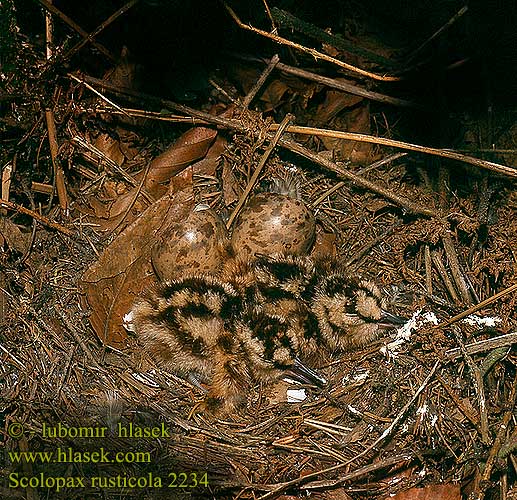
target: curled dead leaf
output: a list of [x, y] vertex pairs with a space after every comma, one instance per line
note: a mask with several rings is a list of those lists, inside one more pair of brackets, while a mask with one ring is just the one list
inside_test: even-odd
[[322, 228], [318, 225], [316, 225], [316, 237], [314, 245], [310, 254], [312, 258], [317, 259], [331, 256], [332, 257], [337, 256], [337, 238], [335, 233], [327, 232]]
[[5, 244], [9, 249], [14, 250], [23, 255], [28, 249], [30, 242], [30, 236], [21, 232], [17, 225], [13, 223], [10, 219], [0, 216], [0, 241], [2, 248]]
[[155, 279], [151, 264], [151, 249], [157, 237], [173, 223], [186, 218], [194, 203], [191, 192], [189, 189], [171, 195], [166, 195], [152, 205], [136, 220], [121, 233], [102, 253], [97, 261], [93, 263], [83, 276], [81, 282], [88, 304], [92, 311], [90, 318], [90, 322], [96, 334], [103, 344], [119, 348], [124, 346], [127, 334], [123, 326], [123, 317], [130, 309], [136, 297], [155, 283]]
[[205, 156], [217, 136], [217, 131], [215, 130], [203, 127], [197, 127], [187, 131], [170, 147], [151, 162], [146, 178], [145, 185], [156, 183], [163, 183], [180, 172], [189, 165]]
[[460, 486], [453, 484], [436, 484], [438, 485], [433, 485], [423, 488], [412, 488], [406, 491], [400, 492], [390, 498], [394, 500], [461, 500]]

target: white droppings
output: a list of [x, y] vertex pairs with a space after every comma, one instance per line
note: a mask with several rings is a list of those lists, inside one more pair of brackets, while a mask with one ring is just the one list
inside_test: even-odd
[[135, 327], [133, 321], [134, 317], [133, 316], [133, 310], [131, 310], [123, 316], [123, 326], [125, 330], [129, 332], [136, 333]]
[[489, 317], [491, 316], [482, 317], [474, 314], [466, 317], [462, 321], [470, 325], [477, 326], [491, 327], [495, 327], [498, 322], [499, 324], [502, 320], [498, 317]]
[[425, 403], [415, 411], [417, 412], [416, 413], [421, 415], [423, 416], [426, 412], [427, 414], [428, 408], [427, 403]]
[[288, 389], [287, 392], [287, 402], [290, 403], [296, 403], [303, 402], [307, 397], [307, 395], [305, 389], [301, 388], [302, 389]]
[[418, 309], [407, 322], [396, 330], [396, 335], [394, 340], [381, 348], [380, 352], [386, 356], [390, 360], [394, 359], [398, 355], [399, 347], [409, 340], [413, 332], [416, 331], [426, 324], [430, 323], [434, 325], [438, 325], [438, 320], [436, 316], [433, 312], [426, 312], [422, 314], [422, 310]]
[[356, 408], [349, 404], [348, 403], [347, 407], [350, 412], [357, 415], [362, 415], [362, 413], [356, 409]]
[[351, 384], [357, 384], [362, 382], [368, 379], [369, 375], [369, 370], [363, 369], [359, 369], [358, 371], [351, 374], [348, 374], [343, 377], [341, 382], [343, 387], [344, 386]]

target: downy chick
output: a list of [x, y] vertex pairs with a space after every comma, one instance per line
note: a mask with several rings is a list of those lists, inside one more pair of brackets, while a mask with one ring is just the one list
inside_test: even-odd
[[233, 259], [228, 262], [223, 270], [223, 279], [231, 283], [243, 298], [248, 315], [257, 315], [276, 316], [289, 324], [289, 332], [294, 341], [298, 354], [302, 359], [306, 356], [316, 352], [321, 348], [320, 338], [307, 302], [304, 297], [309, 289], [314, 288], [315, 270], [314, 262], [308, 257], [296, 256], [288, 254], [275, 254], [271, 255], [258, 255], [254, 260]]
[[393, 328], [404, 323], [405, 319], [389, 312], [385, 309], [386, 303], [378, 286], [369, 280], [358, 280], [346, 275], [345, 271], [339, 270], [329, 273], [326, 265], [326, 272], [320, 275], [310, 299], [312, 312], [325, 343], [332, 350], [345, 350], [364, 345], [374, 340], [380, 336], [384, 329]]
[[242, 298], [231, 285], [213, 277], [202, 275], [195, 275], [166, 283], [136, 303], [133, 309], [133, 324], [145, 347], [154, 359], [165, 369], [190, 380], [203, 389], [201, 383], [208, 384], [208, 392], [205, 399], [205, 407], [213, 414], [229, 414], [245, 400], [247, 391], [253, 382], [268, 382], [288, 372], [305, 382], [321, 383], [321, 379], [313, 372], [302, 365], [296, 357], [297, 341], [290, 328], [289, 322], [277, 316], [269, 315], [253, 307], [244, 307]]
[[266, 314], [261, 312], [249, 315], [236, 322], [236, 337], [225, 335], [218, 343], [215, 359], [213, 380], [206, 401], [206, 407], [213, 413], [229, 414], [245, 401], [246, 394], [252, 383], [269, 383], [287, 375], [303, 383], [322, 385], [326, 382], [319, 374], [302, 364], [298, 357], [297, 338], [291, 328], [290, 322], [279, 316]]
[[208, 275], [195, 275], [181, 279], [170, 281], [154, 290], [135, 304], [132, 311], [135, 329], [149, 353], [162, 367], [198, 384], [210, 382], [214, 374], [214, 353], [221, 336], [231, 335], [233, 314], [240, 306], [239, 296], [232, 286]]

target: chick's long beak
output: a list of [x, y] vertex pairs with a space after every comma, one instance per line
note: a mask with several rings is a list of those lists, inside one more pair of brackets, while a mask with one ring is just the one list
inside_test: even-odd
[[383, 326], [387, 328], [392, 328], [406, 323], [407, 318], [402, 317], [391, 313], [383, 309], [381, 319], [379, 325]]
[[302, 383], [320, 386], [324, 386], [327, 382], [319, 373], [303, 364], [298, 358], [296, 358], [293, 366], [289, 372], [290, 375], [298, 381]]

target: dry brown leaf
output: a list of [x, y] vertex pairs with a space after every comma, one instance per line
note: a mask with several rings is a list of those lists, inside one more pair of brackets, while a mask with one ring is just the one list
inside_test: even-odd
[[[140, 189], [136, 187], [127, 192], [113, 196], [114, 200], [110, 205], [101, 204], [103, 209], [97, 204], [96, 212], [103, 220], [97, 221], [100, 230], [107, 231], [121, 230], [135, 219], [142, 210]], [[225, 146], [225, 140], [216, 140], [208, 151], [203, 152], [205, 158], [193, 164], [191, 168], [183, 168], [171, 177], [167, 192], [171, 195], [178, 191], [186, 189], [192, 190], [193, 183], [192, 176], [194, 172], [198, 174], [198, 169], [202, 171], [211, 172], [206, 175], [215, 175], [218, 159]], [[148, 192], [155, 197], [163, 196], [167, 189], [159, 183], [157, 179], [149, 179], [149, 172], [144, 183]], [[198, 151], [199, 143], [196, 143], [190, 153]], [[185, 153], [189, 153], [185, 147], [179, 154], [178, 158]], [[184, 133], [183, 140], [188, 139]], [[151, 163], [149, 171], [153, 168]], [[194, 140], [200, 138], [194, 136]]]
[[314, 245], [311, 252], [311, 257], [315, 259], [327, 257], [333, 257], [337, 256], [337, 250], [336, 245], [337, 241], [336, 234], [324, 231], [318, 224], [316, 227], [316, 237]]
[[260, 95], [260, 99], [264, 104], [262, 108], [262, 112], [267, 112], [272, 110], [276, 108], [280, 103], [284, 95], [289, 88], [286, 83], [280, 80], [276, 79], [271, 82]]
[[194, 162], [204, 157], [217, 136], [217, 131], [215, 130], [203, 127], [197, 127], [191, 129], [186, 132], [170, 147], [151, 162], [148, 173], [146, 177], [146, 185], [154, 183], [162, 183], [168, 180], [175, 175]]
[[[355, 164], [364, 165], [373, 162], [373, 155], [374, 145], [369, 143], [350, 141], [342, 141], [339, 149], [341, 158], [349, 160]], [[366, 134], [370, 134], [371, 130], [370, 125], [370, 116], [369, 107], [366, 103], [365, 105], [352, 109], [346, 113], [346, 129], [351, 132]]]
[[10, 250], [15, 250], [21, 254], [24, 254], [28, 249], [30, 242], [30, 238], [28, 234], [23, 234], [16, 224], [13, 223], [10, 219], [0, 216], [0, 238], [4, 239], [3, 247], [6, 243]]
[[96, 334], [104, 344], [119, 348], [125, 346], [126, 332], [123, 327], [123, 317], [130, 309], [135, 299], [144, 289], [148, 289], [155, 281], [151, 266], [150, 256], [151, 248], [159, 234], [166, 230], [172, 221], [176, 222], [185, 218], [193, 207], [194, 202], [190, 190], [178, 192], [172, 196], [166, 195], [152, 205], [135, 221], [120, 234], [103, 252], [98, 259], [82, 276], [82, 287], [86, 295], [86, 299], [92, 311], [90, 322]]
[[[262, 104], [262, 111], [266, 112], [275, 109], [280, 103], [287, 90], [290, 89], [290, 85], [283, 79], [276, 78], [270, 81], [264, 88], [260, 89], [258, 97]], [[248, 67], [236, 66], [231, 68], [231, 72], [233, 76], [237, 81], [243, 92], [246, 96], [250, 92], [260, 77], [261, 73], [258, 69]]]
[[127, 47], [123, 47], [121, 51], [121, 55], [119, 60], [115, 66], [104, 74], [103, 79], [108, 82], [120, 87], [133, 88], [138, 88], [135, 84], [138, 70], [137, 65], [130, 60], [130, 55]]
[[96, 148], [108, 158], [119, 166], [123, 164], [125, 160], [125, 156], [121, 149], [120, 142], [112, 137], [105, 133], [106, 134], [100, 134], [95, 140], [93, 145]]
[[226, 147], [227, 143], [226, 139], [220, 136], [218, 136], [212, 146], [211, 146], [204, 159], [198, 161], [192, 165], [193, 171], [196, 175], [206, 175], [215, 177], [220, 158]]
[[241, 191], [239, 187], [238, 182], [228, 161], [224, 158], [223, 163], [222, 178], [222, 182], [224, 202], [227, 207], [229, 206], [240, 198], [240, 193]]
[[321, 500], [351, 500], [351, 497], [347, 494], [345, 489], [343, 488], [338, 488], [338, 489], [326, 491], [322, 493]]
[[[342, 111], [347, 108], [351, 108], [361, 102], [364, 98], [337, 90], [328, 90], [326, 93], [325, 99], [323, 103], [319, 105], [314, 116], [314, 120], [316, 124], [325, 124], [337, 116]], [[336, 81], [348, 83], [350, 82], [342, 78], [336, 78]]]
[[194, 168], [192, 166], [187, 168], [172, 178], [169, 184], [168, 191], [169, 196], [171, 196], [177, 192], [187, 190], [193, 195], [193, 174]]
[[[101, 219], [95, 221], [99, 226], [99, 231], [115, 231], [120, 232], [130, 223], [136, 219], [143, 210], [146, 205], [142, 205], [142, 200], [139, 186], [132, 188], [129, 192], [116, 196], [114, 201], [105, 205], [105, 212]], [[156, 189], [152, 194], [156, 197]], [[166, 190], [162, 189], [161, 195]]]
[[[362, 97], [335, 90], [328, 90], [324, 102], [318, 107], [314, 117], [314, 125], [331, 129], [366, 134], [370, 134], [370, 115], [368, 103]], [[349, 160], [356, 164], [365, 164], [371, 162], [373, 148], [372, 144], [352, 141], [329, 137], [322, 137], [321, 139], [327, 150], [338, 152], [339, 158]], [[338, 81], [349, 82], [345, 79], [339, 78]]]
[[423, 488], [412, 488], [406, 491], [400, 492], [395, 495], [390, 497], [390, 500], [461, 500], [460, 486], [455, 484], [441, 484], [437, 485], [433, 485]]

